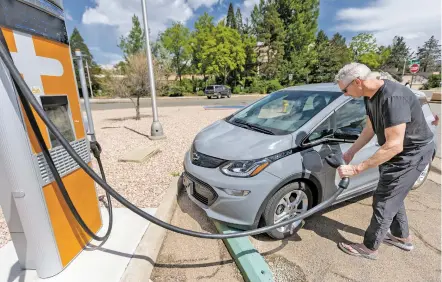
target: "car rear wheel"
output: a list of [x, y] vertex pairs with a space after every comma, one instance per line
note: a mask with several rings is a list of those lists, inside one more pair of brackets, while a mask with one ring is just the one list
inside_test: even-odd
[[[267, 226], [291, 219], [295, 216], [304, 213], [312, 207], [313, 197], [310, 189], [304, 182], [294, 182], [286, 185], [273, 195], [269, 201], [263, 215], [265, 226]], [[296, 221], [288, 225], [272, 230], [266, 234], [275, 239], [282, 239], [290, 236], [302, 227], [302, 221]]]
[[430, 172], [431, 164], [430, 162], [421, 173], [418, 178], [414, 184], [412, 188], [412, 190], [415, 190], [420, 187], [424, 184]]

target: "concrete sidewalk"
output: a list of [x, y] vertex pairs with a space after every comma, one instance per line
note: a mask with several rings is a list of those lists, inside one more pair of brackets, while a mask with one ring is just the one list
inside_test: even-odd
[[313, 216], [307, 219], [304, 227], [295, 235], [285, 240], [279, 241], [274, 241], [265, 236], [257, 236], [251, 240], [261, 254], [272, 250], [279, 249], [278, 251], [265, 257], [274, 273], [275, 281], [421, 281], [440, 281], [441, 270], [440, 266], [441, 260], [441, 185], [428, 179], [426, 184], [409, 194], [405, 204], [409, 221], [410, 232], [415, 246], [413, 251], [407, 252], [385, 244], [380, 245], [378, 260], [374, 261], [347, 255], [338, 248], [337, 244], [342, 241], [361, 242], [372, 215], [372, 196], [368, 195], [347, 201]]
[[[234, 261], [231, 257], [222, 240], [213, 240], [190, 237], [168, 231], [150, 279], [154, 282], [167, 281], [227, 281], [231, 282], [238, 281], [244, 281]], [[188, 197], [184, 190], [180, 192], [176, 209], [172, 219], [171, 224], [195, 231], [213, 233], [218, 233], [213, 223], [200, 208], [195, 205]]]

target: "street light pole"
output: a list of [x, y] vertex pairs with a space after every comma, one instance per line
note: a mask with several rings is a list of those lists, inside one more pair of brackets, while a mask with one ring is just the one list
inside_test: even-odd
[[151, 126], [151, 134], [150, 139], [156, 140], [157, 139], [161, 139], [165, 138], [163, 133], [163, 129], [161, 123], [159, 122], [157, 110], [156, 99], [156, 89], [155, 85], [154, 72], [152, 60], [151, 50], [149, 40], [149, 32], [147, 15], [146, 0], [141, 0], [142, 4], [142, 9], [144, 25], [144, 29], [146, 45], [147, 60], [148, 66], [149, 79], [151, 92], [151, 96], [153, 117], [153, 122]]
[[86, 61], [86, 66], [88, 78], [91, 95], [91, 98], [93, 98], [93, 92], [91, 82], [90, 74], [89, 69], [88, 61], [86, 58], [85, 63]]

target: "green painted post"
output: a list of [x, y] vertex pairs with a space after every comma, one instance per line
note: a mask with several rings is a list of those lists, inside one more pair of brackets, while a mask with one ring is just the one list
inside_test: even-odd
[[[223, 239], [224, 242], [232, 257], [235, 261], [239, 269], [242, 274], [245, 281], [255, 282], [256, 281], [261, 282], [265, 282], [274, 281], [272, 273], [268, 265], [265, 260], [257, 250], [253, 246], [248, 237], [238, 237], [240, 238]], [[218, 221], [214, 221], [214, 223], [218, 231], [225, 234], [237, 232], [240, 230], [231, 229]]]

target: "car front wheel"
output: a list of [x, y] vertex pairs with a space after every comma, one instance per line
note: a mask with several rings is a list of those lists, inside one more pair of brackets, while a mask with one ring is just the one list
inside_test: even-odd
[[[293, 218], [294, 217], [305, 212], [312, 207], [313, 197], [310, 189], [304, 182], [294, 182], [286, 185], [273, 195], [266, 207], [263, 216], [265, 226], [276, 224]], [[275, 239], [283, 239], [292, 235], [293, 233], [298, 231], [302, 226], [302, 220], [296, 221], [287, 225], [270, 231], [266, 234]]]

